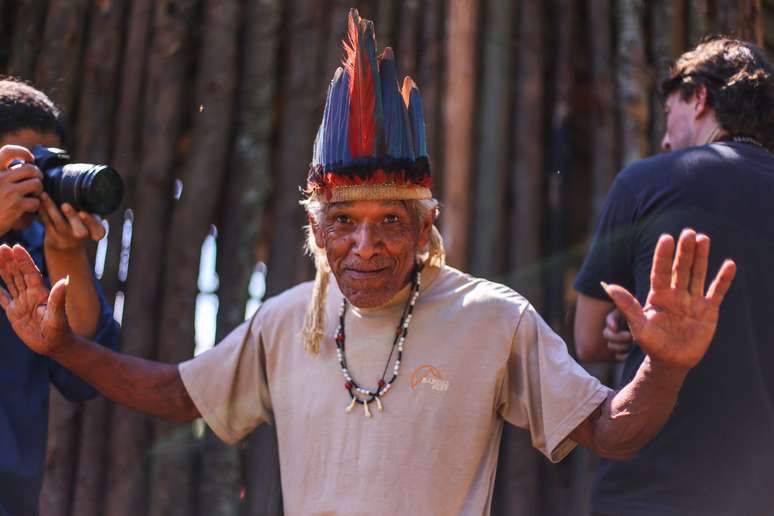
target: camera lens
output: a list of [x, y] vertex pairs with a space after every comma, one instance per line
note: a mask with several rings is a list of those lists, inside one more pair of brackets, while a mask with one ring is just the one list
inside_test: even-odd
[[68, 202], [78, 211], [85, 211], [102, 215], [108, 215], [117, 209], [121, 202], [123, 193], [123, 183], [117, 172], [107, 165], [75, 164], [69, 164], [62, 167], [57, 190], [60, 203]]

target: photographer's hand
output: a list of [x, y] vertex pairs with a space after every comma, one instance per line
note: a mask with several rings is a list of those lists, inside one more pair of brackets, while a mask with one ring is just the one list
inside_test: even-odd
[[40, 196], [41, 203], [39, 210], [39, 215], [46, 229], [45, 244], [47, 250], [63, 252], [80, 250], [84, 248], [88, 240], [98, 241], [105, 236], [106, 231], [97, 216], [82, 211], [77, 213], [69, 203], [63, 203], [60, 210], [47, 193], [43, 192]]
[[[26, 214], [33, 214], [38, 210], [40, 203], [38, 197], [42, 190], [42, 174], [32, 163], [35, 157], [24, 147], [13, 145], [6, 145], [0, 148], [0, 236], [6, 234]], [[13, 162], [17, 161], [26, 162], [22, 165], [10, 168]]]
[[82, 212], [78, 213], [67, 203], [62, 204], [62, 211], [56, 206], [48, 194], [44, 192], [41, 196], [40, 217], [45, 227], [44, 252], [49, 275], [52, 285], [69, 275], [69, 285], [66, 296], [66, 312], [72, 328], [77, 335], [88, 338], [93, 337], [97, 330], [101, 309], [93, 278], [93, 272], [88, 258], [86, 245], [89, 239], [98, 240], [105, 235], [105, 229], [95, 216]]

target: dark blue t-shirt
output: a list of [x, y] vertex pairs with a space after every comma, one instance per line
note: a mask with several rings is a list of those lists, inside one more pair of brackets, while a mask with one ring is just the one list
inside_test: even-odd
[[[49, 382], [53, 383], [64, 397], [72, 401], [88, 400], [96, 395], [96, 391], [83, 381], [49, 358], [32, 352], [15, 334], [4, 312], [0, 310], [0, 345], [2, 349], [0, 365], [0, 516], [33, 516], [38, 514], [38, 501], [43, 475], [47, 438], [49, 391]], [[20, 233], [12, 232], [0, 237], [0, 243], [14, 244], [19, 243], [27, 249], [48, 282], [43, 253], [43, 226], [37, 222]], [[115, 350], [118, 345], [118, 326], [105, 302], [100, 288], [95, 282], [100, 300], [101, 312], [98, 330], [94, 340]]]
[[[739, 272], [721, 308], [716, 336], [703, 360], [688, 375], [671, 418], [658, 436], [631, 461], [603, 461], [598, 471], [592, 496], [592, 510], [609, 515], [774, 515], [774, 269], [774, 155], [750, 143], [720, 142], [657, 156], [633, 163], [618, 175], [610, 191], [585, 262], [574, 285], [577, 291], [594, 298], [607, 299], [598, 282], [618, 283], [633, 292], [642, 303], [650, 289], [649, 276], [655, 244], [663, 232], [677, 236], [685, 226], [710, 235], [711, 249], [708, 285], [725, 257], [734, 258]], [[636, 346], [625, 364], [623, 382], [630, 382], [645, 355]]]

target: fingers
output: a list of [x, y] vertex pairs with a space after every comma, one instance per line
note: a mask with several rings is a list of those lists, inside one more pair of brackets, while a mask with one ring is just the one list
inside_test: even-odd
[[66, 320], [66, 313], [65, 309], [66, 301], [66, 294], [69, 283], [69, 275], [63, 279], [60, 280], [53, 286], [49, 295], [48, 304], [49, 313], [59, 320]]
[[10, 291], [10, 295], [14, 298], [18, 295], [14, 287], [14, 283], [7, 268], [7, 264], [14, 259], [13, 258], [11, 248], [7, 245], [0, 245], [0, 277], [6, 285], [6, 288]]
[[606, 319], [606, 326], [605, 330], [609, 329], [613, 332], [618, 332], [618, 313], [616, 310], [612, 310], [607, 314]]
[[35, 158], [33, 154], [25, 147], [17, 145], [5, 145], [0, 148], [0, 168], [7, 169], [14, 160], [21, 160], [27, 162], [33, 162]]
[[63, 203], [61, 206], [61, 211], [65, 216], [72, 232], [75, 237], [79, 239], [84, 239], [89, 237], [89, 231], [86, 226], [78, 215], [78, 212], [68, 203]]
[[631, 330], [635, 335], [645, 321], [645, 317], [642, 310], [642, 306], [636, 298], [624, 288], [617, 285], [608, 285], [604, 283], [602, 285], [607, 294], [615, 304], [619, 311], [623, 314], [627, 321]]
[[70, 230], [69, 225], [62, 214], [48, 194], [44, 192], [40, 195], [41, 205], [40, 215], [47, 229], [51, 230], [52, 229], [60, 234], [66, 234]]
[[651, 286], [652, 290], [664, 290], [669, 288], [671, 283], [672, 267], [675, 245], [673, 237], [664, 233], [659, 239], [656, 245], [651, 272]]
[[688, 290], [691, 278], [692, 270], [695, 258], [696, 242], [696, 232], [691, 229], [684, 229], [681, 233], [678, 242], [676, 255], [673, 263], [672, 270], [671, 287], [680, 290]]
[[78, 216], [87, 229], [90, 238], [95, 241], [101, 240], [106, 235], [106, 231], [99, 217], [83, 211], [78, 212]]
[[736, 273], [736, 264], [731, 260], [725, 260], [712, 283], [711, 284], [705, 297], [708, 301], [717, 307], [719, 307], [732, 283], [733, 280]]
[[45, 288], [41, 273], [35, 264], [34, 261], [25, 248], [19, 245], [15, 245], [12, 250], [14, 260], [23, 278], [26, 288], [36, 288], [40, 287]]
[[7, 311], [8, 306], [12, 300], [12, 299], [8, 291], [4, 288], [0, 286], [0, 306], [3, 310]]
[[614, 343], [627, 343], [631, 342], [632, 338], [631, 333], [627, 331], [622, 331], [618, 332], [606, 327], [603, 331], [603, 337], [606, 341]]
[[691, 276], [689, 291], [692, 296], [704, 296], [704, 291], [708, 265], [710, 246], [710, 239], [707, 235], [699, 233], [696, 237], [695, 259]]

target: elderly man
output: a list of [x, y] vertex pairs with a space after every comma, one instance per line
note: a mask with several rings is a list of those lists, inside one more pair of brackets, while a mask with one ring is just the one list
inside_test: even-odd
[[571, 360], [566, 348], [525, 299], [506, 287], [469, 276], [444, 265], [442, 240], [434, 226], [437, 206], [430, 193], [430, 177], [418, 89], [408, 77], [399, 91], [391, 49], [376, 58], [373, 25], [351, 10], [346, 63], [334, 76], [317, 140], [304, 203], [309, 215], [309, 242], [319, 271], [313, 283], [304, 283], [264, 302], [257, 314], [210, 351], [178, 366], [155, 363], [109, 351], [71, 334], [62, 306], [68, 282], [60, 282], [48, 293], [22, 248], [0, 248], [0, 272], [10, 291], [0, 299], [17, 332], [31, 348], [64, 364], [120, 404], [174, 420], [185, 422], [201, 415], [222, 440], [236, 442], [259, 424], [273, 421], [278, 431], [285, 510], [290, 514], [488, 514], [504, 420], [530, 430], [534, 445], [553, 461], [561, 460], [578, 442], [608, 457], [630, 457], [658, 432], [670, 413], [685, 375], [704, 355], [714, 332], [721, 302], [733, 278], [735, 266], [727, 261], [705, 295], [709, 238], [688, 231], [681, 236], [676, 252], [673, 238], [664, 236], [653, 263], [653, 289], [644, 309], [624, 288], [605, 286], [649, 354], [635, 378], [619, 392], [611, 392]]
[[[593, 509], [603, 515], [747, 515], [772, 514], [774, 506], [770, 469], [774, 459], [774, 374], [769, 370], [774, 360], [772, 307], [767, 295], [774, 287], [771, 265], [774, 261], [774, 234], [770, 225], [774, 178], [774, 68], [755, 44], [720, 36], [703, 42], [678, 58], [662, 88], [665, 97], [666, 129], [662, 144], [667, 153], [633, 163], [618, 175], [607, 198], [590, 250], [574, 286], [580, 291], [575, 327], [579, 358], [586, 360], [603, 360], [612, 358], [602, 334], [606, 315], [613, 307], [598, 282], [614, 282], [632, 290], [643, 301], [650, 287], [649, 265], [661, 234], [676, 234], [686, 225], [712, 235], [715, 248], [734, 257], [743, 272], [738, 284], [723, 307], [723, 318], [709, 353], [687, 378], [676, 409], [661, 434], [631, 461], [603, 461], [594, 488]], [[624, 382], [634, 377], [649, 351], [641, 345], [633, 349], [624, 367]], [[605, 335], [615, 340], [631, 340], [630, 336], [611, 325]]]

